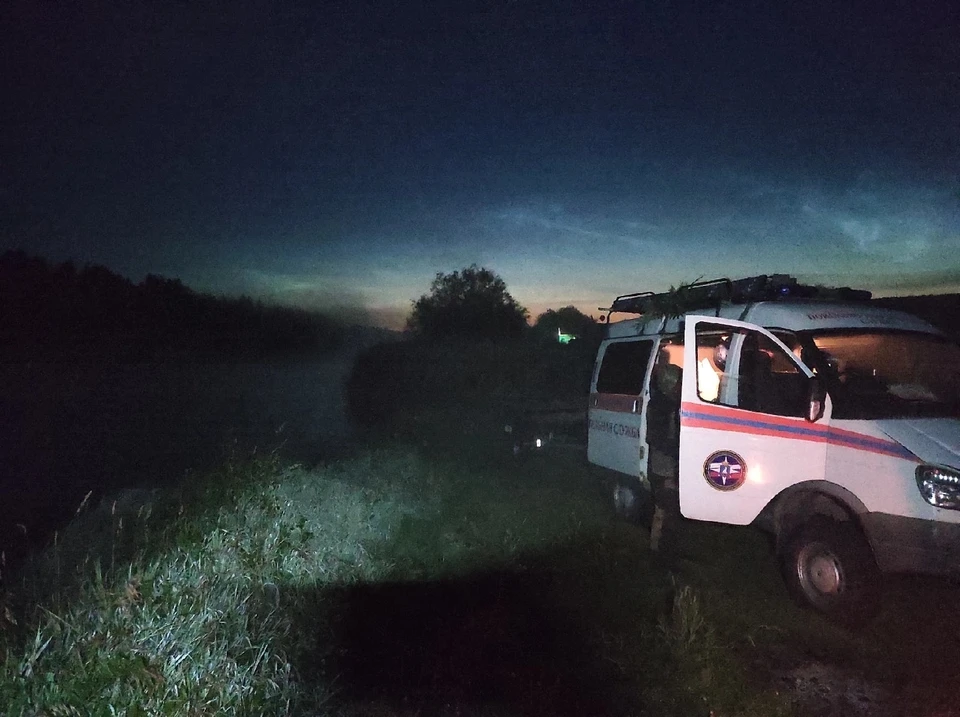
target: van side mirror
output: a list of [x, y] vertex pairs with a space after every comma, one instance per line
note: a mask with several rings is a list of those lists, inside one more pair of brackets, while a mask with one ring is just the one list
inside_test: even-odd
[[807, 387], [807, 408], [805, 417], [807, 421], [813, 423], [819, 420], [823, 416], [825, 408], [826, 392], [821, 380], [816, 376], [812, 376], [808, 378]]

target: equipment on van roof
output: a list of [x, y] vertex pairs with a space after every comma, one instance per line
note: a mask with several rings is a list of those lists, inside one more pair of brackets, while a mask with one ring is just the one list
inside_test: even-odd
[[784, 274], [761, 275], [734, 280], [723, 278], [694, 282], [662, 293], [639, 292], [616, 297], [609, 309], [601, 309], [609, 312], [662, 315], [669, 313], [681, 314], [690, 311], [709, 308], [718, 308], [725, 303], [744, 303], [792, 298], [809, 298], [848, 301], [868, 301], [872, 295], [870, 291], [845, 287], [833, 288], [801, 284], [794, 277]]

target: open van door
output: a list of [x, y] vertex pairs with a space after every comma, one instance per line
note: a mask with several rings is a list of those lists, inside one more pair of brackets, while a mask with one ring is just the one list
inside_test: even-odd
[[602, 348], [592, 384], [588, 413], [588, 460], [592, 463], [611, 469], [635, 478], [641, 478], [646, 472], [646, 459], [644, 433], [644, 418], [645, 386], [656, 338], [645, 337], [607, 342]]
[[749, 323], [706, 316], [688, 315], [685, 320], [679, 467], [680, 510], [686, 518], [742, 525], [750, 523], [779, 491], [801, 481], [823, 479], [830, 408], [810, 371], [782, 341], [763, 328]]

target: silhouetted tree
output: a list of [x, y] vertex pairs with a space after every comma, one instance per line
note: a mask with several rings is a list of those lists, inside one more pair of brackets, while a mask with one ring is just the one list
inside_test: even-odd
[[580, 338], [587, 338], [594, 332], [597, 326], [595, 319], [591, 316], [587, 316], [573, 306], [567, 306], [556, 310], [550, 309], [538, 316], [534, 326], [537, 333], [547, 338], [556, 339], [558, 331]]
[[464, 269], [447, 274], [437, 273], [429, 291], [413, 303], [413, 312], [407, 323], [407, 328], [417, 334], [433, 338], [464, 336], [488, 338], [507, 338], [520, 336], [527, 328], [527, 311], [509, 293], [503, 280], [496, 273], [475, 264]]

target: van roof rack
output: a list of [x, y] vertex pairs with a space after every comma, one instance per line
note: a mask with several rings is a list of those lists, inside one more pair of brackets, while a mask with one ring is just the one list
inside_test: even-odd
[[723, 278], [694, 282], [662, 293], [639, 292], [616, 297], [609, 309], [602, 309], [612, 314], [616, 312], [638, 314], [673, 315], [678, 316], [689, 311], [708, 308], [717, 308], [725, 303], [744, 303], [792, 298], [812, 298], [848, 301], [868, 301], [872, 296], [870, 291], [845, 287], [832, 288], [800, 284], [796, 278], [785, 274], [773, 274], [750, 277], [734, 280]]

